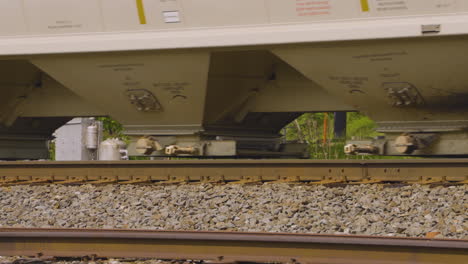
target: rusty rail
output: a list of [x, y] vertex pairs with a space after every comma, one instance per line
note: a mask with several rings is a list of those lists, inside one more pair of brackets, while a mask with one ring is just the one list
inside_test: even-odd
[[180, 259], [211, 260], [226, 262], [241, 261], [272, 262], [342, 263], [376, 264], [431, 263], [468, 263], [468, 240], [438, 240], [411, 238], [370, 237], [358, 236], [258, 233], [204, 232], [121, 230], [51, 229], [0, 229], [0, 255], [5, 256], [79, 257], [90, 256], [96, 257]]
[[354, 184], [392, 182], [435, 184], [443, 183], [464, 184], [468, 182], [468, 159], [414, 159], [412, 160], [342, 160], [334, 161], [312, 160], [184, 160], [162, 161], [132, 161], [110, 162], [49, 162], [45, 161], [23, 162], [0, 162], [0, 185], [55, 183], [67, 184], [80, 183], [100, 184], [105, 183], [158, 183], [162, 184], [192, 182], [209, 182], [213, 183], [228, 182], [248, 183], [255, 182], [305, 182], [313, 184], [324, 184], [343, 183]]

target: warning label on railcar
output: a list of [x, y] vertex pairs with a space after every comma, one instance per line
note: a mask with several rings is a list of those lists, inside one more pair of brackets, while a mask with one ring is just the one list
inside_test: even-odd
[[376, 8], [374, 8], [378, 11], [397, 11], [408, 10], [408, 7], [407, 0], [375, 0], [376, 4]]
[[329, 15], [331, 11], [332, 7], [329, 0], [318, 1], [316, 0], [296, 0], [296, 11], [298, 16], [310, 16], [325, 15]]

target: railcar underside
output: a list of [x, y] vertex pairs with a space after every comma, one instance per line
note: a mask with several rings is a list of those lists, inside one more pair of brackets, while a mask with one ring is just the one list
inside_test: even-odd
[[[302, 157], [307, 151], [303, 145], [282, 143], [280, 129], [305, 112], [361, 111], [378, 122], [378, 130], [387, 136], [366, 142], [350, 142], [345, 149], [348, 154], [404, 155], [425, 155], [429, 156], [468, 155], [468, 73], [468, 31], [468, 4], [463, 1], [415, 0], [390, 1], [384, 0], [356, 1], [263, 1], [199, 0], [200, 7], [191, 1], [162, 1], [157, 8], [148, 3], [145, 10], [141, 3], [121, 0], [121, 8], [109, 7], [108, 1], [101, 1], [101, 14], [91, 13], [94, 1], [68, 1], [46, 0], [36, 14], [28, 13], [29, 0], [19, 12], [29, 26], [15, 30], [0, 27], [0, 125], [0, 159], [46, 158], [45, 144], [54, 129], [73, 117], [94, 116], [110, 116], [123, 124], [126, 132], [132, 139], [130, 154], [152, 156], [225, 156]], [[19, 144], [27, 149], [32, 137], [36, 137], [29, 156], [15, 151]], [[154, 17], [144, 11], [161, 9], [163, 17]], [[13, 10], [10, 5], [0, 2], [0, 13]], [[218, 8], [216, 14], [199, 10], [201, 6]], [[25, 120], [35, 120], [37, 127], [19, 125]], [[119, 8], [120, 20], [111, 14]], [[57, 5], [50, 11], [41, 9], [53, 4]], [[327, 12], [314, 14], [315, 7]]]

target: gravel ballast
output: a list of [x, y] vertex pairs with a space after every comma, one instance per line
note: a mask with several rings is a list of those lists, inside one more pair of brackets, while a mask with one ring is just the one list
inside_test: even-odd
[[467, 185], [444, 187], [434, 187], [415, 185], [400, 187], [385, 187], [381, 185], [354, 185], [333, 188], [321, 186], [278, 184], [248, 185], [218, 185], [197, 184], [193, 185], [146, 186], [138, 185], [93, 185], [71, 186], [56, 185], [28, 186], [14, 186], [0, 188], [0, 227], [75, 228], [114, 228], [170, 230], [217, 230], [259, 232], [279, 232], [345, 234], [423, 237], [430, 233], [439, 238], [449, 238], [468, 239], [468, 189]]

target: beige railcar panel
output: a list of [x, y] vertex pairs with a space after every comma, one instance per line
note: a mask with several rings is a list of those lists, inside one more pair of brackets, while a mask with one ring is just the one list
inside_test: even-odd
[[20, 1], [4, 0], [0, 0], [0, 35], [22, 35], [27, 34], [27, 29], [26, 22], [24, 18], [22, 2]]
[[[148, 30], [167, 29], [185, 27], [185, 20], [181, 5], [178, 1], [142, 1], [141, 10], [138, 10], [135, 0], [101, 0], [103, 19], [106, 30], [111, 31], [115, 31], [130, 30], [134, 31], [139, 30]], [[176, 12], [177, 17], [172, 16], [168, 17], [168, 12]]]
[[267, 11], [265, 8], [265, 0], [196, 0], [182, 0], [182, 4], [184, 8], [187, 21], [190, 27], [223, 26], [243, 25], [260, 24], [265, 24], [269, 22]]
[[27, 0], [22, 1], [0, 0], [0, 35], [56, 35], [72, 33], [84, 33], [153, 30], [208, 27], [212, 28], [228, 26], [280, 24], [290, 23], [325, 22], [340, 20], [355, 20], [388, 17], [405, 17], [419, 15], [466, 13], [468, 9], [468, 2], [463, 0], [312, 0], [163, 0], [156, 1], [144, 0]]
[[37, 68], [30, 64], [29, 62], [17, 60], [18, 61], [0, 61], [0, 124], [10, 125], [20, 114], [19, 109], [29, 94], [34, 88], [36, 83], [40, 81], [40, 73]]
[[[468, 97], [468, 76], [465, 71], [468, 66], [468, 55], [465, 51], [467, 47], [466, 42], [467, 37], [452, 37], [443, 39], [370, 41], [351, 44], [304, 45], [292, 47], [278, 48], [274, 50], [277, 55], [324, 88], [331, 94], [356, 107], [378, 121], [420, 121], [443, 120], [465, 120], [467, 115], [466, 101]], [[410, 96], [415, 99], [415, 103], [407, 105], [395, 105], [395, 101], [391, 98], [389, 88], [398, 91], [403, 85], [409, 86], [411, 90]], [[443, 52], [433, 52], [443, 47]]]
[[150, 28], [153, 28], [152, 22], [145, 25], [141, 25], [139, 21], [137, 6], [136, 7], [135, 1], [121, 0], [102, 0], [101, 2], [103, 19], [105, 26], [106, 30], [110, 31], [127, 30], [142, 30]]
[[462, 11], [467, 11], [468, 6], [466, 1], [460, 0], [358, 0], [350, 0], [346, 1], [340, 0], [297, 0], [293, 1], [275, 0], [269, 0], [269, 9], [271, 22], [281, 23], [282, 22], [307, 22], [333, 20], [368, 18], [383, 17], [420, 15], [431, 14], [458, 13]]
[[205, 110], [205, 123], [213, 123], [231, 117], [241, 110], [251, 99], [261, 92], [261, 86], [265, 84], [272, 73], [275, 58], [271, 53], [262, 50], [260, 51], [214, 52], [213, 51], [210, 64], [210, 72], [208, 84], [207, 100]]
[[285, 86], [281, 86], [277, 84], [271, 84], [266, 86], [261, 94], [256, 97], [250, 104], [250, 112], [273, 112], [323, 112], [346, 111], [354, 111], [353, 107], [340, 102], [340, 98], [334, 97], [326, 93], [323, 89], [309, 81], [310, 82], [298, 82], [284, 83]]
[[284, 0], [169, 0], [162, 1], [142, 0], [23, 0], [23, 11], [18, 10], [18, 1], [1, 0], [0, 17], [1, 24], [0, 29], [0, 55], [40, 54], [140, 50], [160, 50], [184, 48], [244, 46], [374, 39], [413, 37], [421, 37], [421, 25], [434, 24], [441, 24], [440, 36], [467, 34], [468, 1], [460, 0]]
[[[100, 55], [94, 54], [62, 56], [37, 59], [32, 62], [36, 65], [78, 95], [107, 112], [125, 125], [140, 126], [151, 124], [162, 127], [171, 126], [201, 126], [203, 115], [209, 63], [209, 53], [200, 51], [195, 51], [190, 53], [179, 53], [173, 52], [157, 53], [153, 52], [134, 54], [106, 54]], [[144, 89], [152, 93], [162, 106], [162, 110], [146, 112], [137, 110], [136, 106], [131, 104], [127, 92], [127, 90]]]
[[293, 1], [277, 0], [269, 0], [268, 4], [270, 16], [273, 23], [292, 22], [299, 22], [318, 21], [354, 18], [360, 15], [360, 1], [326, 0], [297, 0]]
[[20, 108], [19, 111], [22, 117], [63, 117], [68, 116], [72, 117], [79, 116], [81, 117], [86, 116], [104, 116], [108, 114], [98, 109], [96, 105], [91, 105], [65, 87], [48, 77], [46, 77], [42, 82], [42, 87], [36, 89], [31, 92], [24, 103]]
[[94, 32], [99, 32], [104, 30], [102, 26], [101, 11], [99, 1], [93, 0], [23, 0], [24, 4], [24, 10], [31, 34], [58, 34], [71, 33]]
[[253, 112], [320, 112], [343, 111], [354, 111], [353, 107], [340, 101], [341, 98], [331, 96], [320, 86], [306, 78], [298, 72], [284, 63], [276, 69], [277, 80], [271, 82], [261, 90], [261, 92], [251, 103], [252, 108], [250, 110]]
[[394, 16], [417, 15], [429, 14], [452, 13], [457, 13], [466, 8], [466, 0], [397, 0], [399, 1], [391, 0], [370, 0], [369, 5], [371, 12], [372, 16], [380, 17], [387, 16]]

